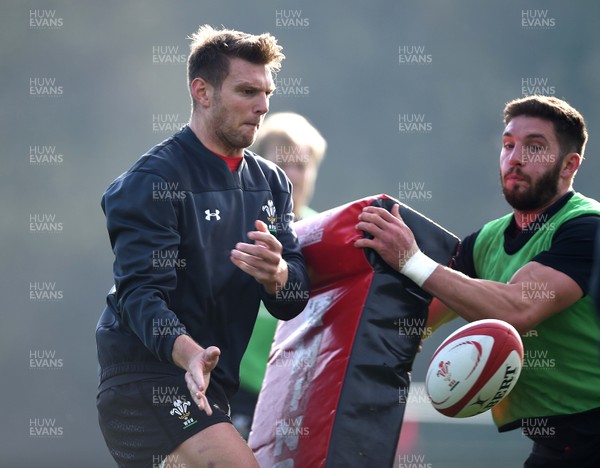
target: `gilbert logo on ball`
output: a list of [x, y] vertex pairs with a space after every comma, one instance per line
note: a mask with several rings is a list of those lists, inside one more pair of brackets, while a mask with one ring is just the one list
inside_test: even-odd
[[453, 332], [437, 349], [430, 360], [426, 378], [427, 392], [435, 409], [446, 416], [459, 418], [473, 416], [489, 410], [503, 399], [515, 386], [523, 365], [523, 346], [520, 336], [514, 327], [504, 321], [492, 319], [474, 321]]

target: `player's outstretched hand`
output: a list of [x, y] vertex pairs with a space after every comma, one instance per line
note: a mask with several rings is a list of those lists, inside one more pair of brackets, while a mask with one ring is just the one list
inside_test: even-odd
[[205, 395], [210, 381], [210, 374], [217, 364], [220, 356], [220, 349], [214, 346], [211, 346], [193, 356], [190, 360], [185, 377], [188, 388], [195, 402], [201, 410], [204, 410], [209, 416], [212, 415], [212, 409]]

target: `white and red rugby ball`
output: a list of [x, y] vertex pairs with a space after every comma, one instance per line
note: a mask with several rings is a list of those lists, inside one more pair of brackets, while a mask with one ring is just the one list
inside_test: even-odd
[[523, 365], [523, 344], [520, 336], [513, 326], [502, 320], [487, 319], [472, 322], [460, 328], [445, 339], [432, 356], [426, 376], [426, 390], [435, 409], [446, 416], [460, 418], [473, 416], [489, 410], [504, 398], [516, 384]]

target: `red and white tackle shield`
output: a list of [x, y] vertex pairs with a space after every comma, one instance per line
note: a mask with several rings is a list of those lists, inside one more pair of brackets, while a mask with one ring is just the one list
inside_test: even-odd
[[[359, 214], [368, 204], [390, 209], [397, 201], [385, 195], [378, 195], [340, 206], [295, 224], [312, 282], [312, 292], [308, 305], [300, 315], [287, 322], [280, 322], [274, 339], [263, 385], [256, 409], [249, 442], [262, 468], [290, 468], [392, 466], [402, 424], [412, 365], [425, 327], [431, 297], [410, 280], [388, 266], [375, 251], [356, 248], [352, 244], [365, 234], [355, 229]], [[455, 236], [407, 206], [400, 204], [401, 216], [414, 233], [421, 250], [441, 264], [448, 264], [455, 253], [459, 242]]]

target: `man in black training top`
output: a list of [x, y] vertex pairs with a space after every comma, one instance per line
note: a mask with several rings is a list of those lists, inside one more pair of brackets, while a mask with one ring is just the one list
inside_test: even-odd
[[107, 445], [119, 466], [142, 467], [175, 464], [179, 466], [258, 466], [251, 451], [230, 422], [228, 400], [238, 389], [240, 361], [250, 337], [261, 299], [273, 316], [287, 321], [301, 312], [307, 301], [286, 300], [285, 289], [306, 290], [310, 289], [300, 248], [291, 225], [293, 218], [291, 183], [280, 168], [244, 149], [253, 143], [274, 89], [273, 72], [278, 70], [284, 56], [275, 38], [268, 34], [257, 36], [230, 30], [215, 30], [205, 24], [193, 35], [188, 65], [188, 77], [193, 106], [190, 122], [180, 131], [143, 155], [133, 166], [110, 185], [101, 200], [115, 257], [114, 268], [115, 287], [110, 293], [96, 332], [101, 375], [97, 403], [100, 425]]

